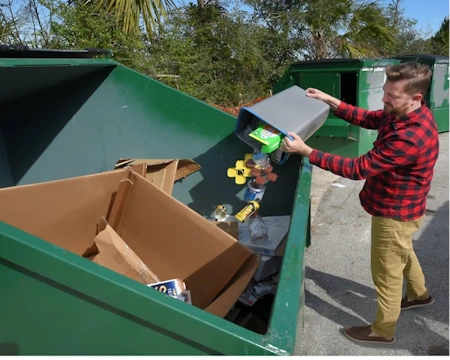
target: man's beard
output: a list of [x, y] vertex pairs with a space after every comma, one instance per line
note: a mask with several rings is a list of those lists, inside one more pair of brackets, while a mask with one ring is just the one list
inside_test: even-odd
[[408, 112], [408, 106], [407, 104], [396, 107], [395, 108], [391, 105], [386, 105], [385, 103], [384, 107], [384, 111], [391, 115], [398, 116], [402, 116], [407, 114]]

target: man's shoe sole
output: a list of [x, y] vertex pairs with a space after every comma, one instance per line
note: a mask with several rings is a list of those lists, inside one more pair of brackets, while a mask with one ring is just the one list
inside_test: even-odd
[[361, 343], [370, 343], [381, 344], [390, 345], [395, 343], [396, 342], [396, 338], [394, 337], [393, 341], [390, 342], [373, 340], [363, 340], [357, 339], [348, 335], [344, 330], [343, 332], [345, 336], [354, 341]]
[[434, 303], [435, 299], [433, 298], [431, 302], [423, 304], [419, 304], [413, 305], [403, 308], [401, 308], [402, 311], [411, 309], [416, 308], [428, 306]]

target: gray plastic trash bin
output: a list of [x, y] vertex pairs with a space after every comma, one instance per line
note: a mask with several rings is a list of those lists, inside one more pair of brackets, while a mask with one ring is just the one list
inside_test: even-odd
[[[322, 101], [312, 98], [307, 97], [305, 90], [295, 85], [292, 86], [252, 106], [241, 108], [237, 119], [236, 134], [240, 139], [254, 148], [261, 149], [261, 143], [249, 137], [247, 133], [248, 126], [257, 126], [258, 122], [262, 122], [271, 126], [286, 136], [288, 132], [292, 132], [298, 135], [304, 140], [308, 139], [323, 125], [327, 118], [331, 107]], [[279, 152], [270, 153], [272, 160], [282, 165], [287, 158], [286, 154]]]

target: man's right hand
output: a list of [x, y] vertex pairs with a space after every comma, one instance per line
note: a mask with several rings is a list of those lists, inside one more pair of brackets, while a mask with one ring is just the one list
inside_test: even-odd
[[306, 96], [309, 97], [318, 99], [325, 102], [326, 103], [334, 110], [340, 105], [341, 100], [335, 98], [330, 95], [323, 92], [322, 91], [315, 88], [307, 88], [306, 91]]
[[306, 96], [319, 99], [320, 100], [325, 101], [327, 94], [326, 94], [320, 90], [313, 88], [307, 88], [306, 91]]

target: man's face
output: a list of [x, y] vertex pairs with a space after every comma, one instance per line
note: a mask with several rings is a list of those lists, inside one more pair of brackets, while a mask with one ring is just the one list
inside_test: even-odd
[[383, 89], [384, 93], [382, 100], [384, 104], [384, 111], [392, 115], [398, 116], [402, 116], [407, 114], [414, 109], [414, 105], [419, 105], [422, 98], [421, 94], [410, 95], [404, 91], [405, 80], [396, 81], [394, 82], [387, 80], [384, 85]]

